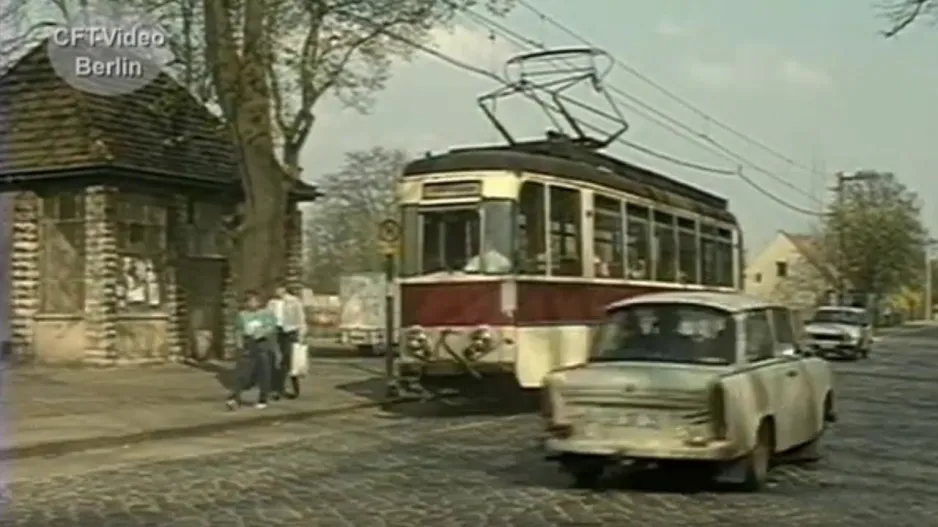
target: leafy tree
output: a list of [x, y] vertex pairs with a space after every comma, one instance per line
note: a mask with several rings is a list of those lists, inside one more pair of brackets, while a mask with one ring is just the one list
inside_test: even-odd
[[920, 201], [917, 195], [906, 187], [891, 173], [871, 171], [861, 171], [856, 179], [845, 183], [842, 200], [834, 200], [820, 228], [825, 258], [852, 289], [881, 297], [898, 291], [903, 285], [922, 284], [924, 264], [924, 245], [927, 238], [927, 231], [922, 222]]
[[396, 199], [395, 182], [409, 156], [403, 151], [378, 147], [365, 151], [347, 152], [344, 165], [336, 172], [322, 177], [317, 182], [326, 196], [311, 206], [311, 213], [307, 215], [306, 233], [308, 250], [305, 268], [308, 272], [307, 281], [316, 292], [336, 292], [338, 285], [338, 278], [340, 274], [382, 270], [383, 257], [378, 250], [379, 244], [376, 227], [381, 220], [396, 215]]
[[[238, 145], [242, 186], [246, 196], [244, 220], [239, 232], [241, 252], [235, 266], [239, 271], [241, 288], [268, 289], [283, 272], [283, 228], [286, 217], [286, 193], [292, 178], [299, 177], [298, 156], [315, 122], [315, 106], [329, 93], [356, 110], [367, 111], [375, 93], [383, 89], [395, 60], [410, 58], [414, 50], [409, 43], [429, 41], [435, 28], [448, 26], [459, 11], [480, 4], [475, 0], [127, 0], [122, 7], [139, 9], [157, 19], [172, 37], [177, 78], [205, 101], [216, 107], [228, 126], [222, 131]], [[0, 10], [1, 22], [17, 29], [15, 37], [3, 37], [0, 50], [6, 54], [35, 40], [64, 19], [74, 20], [83, 9], [105, 3], [101, 0], [14, 0]], [[498, 15], [510, 7], [512, 0], [485, 0], [485, 6]]]

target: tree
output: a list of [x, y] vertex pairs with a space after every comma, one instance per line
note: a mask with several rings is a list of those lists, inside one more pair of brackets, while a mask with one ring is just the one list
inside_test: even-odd
[[337, 172], [323, 176], [317, 182], [325, 196], [311, 207], [305, 228], [309, 251], [306, 256], [307, 281], [315, 291], [332, 292], [337, 291], [339, 275], [352, 272], [381, 271], [383, 258], [379, 251], [376, 226], [383, 219], [396, 216], [396, 180], [409, 156], [403, 151], [378, 147], [365, 151], [354, 151], [346, 154], [344, 164]]
[[853, 181], [846, 182], [842, 200], [836, 200], [832, 203], [820, 229], [826, 259], [852, 289], [873, 295], [877, 298], [896, 292], [904, 285], [920, 285], [923, 277], [924, 249], [927, 233], [920, 216], [921, 205], [917, 195], [906, 187], [891, 173], [861, 170]]
[[[123, 7], [139, 9], [156, 19], [170, 33], [176, 58], [177, 77], [206, 102], [214, 102], [227, 125], [224, 131], [237, 146], [242, 184], [246, 199], [240, 235], [240, 257], [236, 263], [242, 289], [269, 289], [284, 271], [282, 230], [286, 219], [286, 194], [292, 178], [299, 177], [299, 154], [315, 122], [315, 106], [329, 92], [356, 110], [367, 111], [375, 93], [384, 87], [395, 59], [408, 59], [414, 51], [408, 43], [427, 41], [433, 29], [450, 24], [458, 11], [476, 6], [477, 0], [200, 0], [127, 0]], [[0, 12], [5, 19], [16, 22], [18, 36], [0, 43], [3, 52], [43, 34], [56, 20], [23, 21], [25, 14], [45, 11], [41, 7], [52, 7], [56, 18], [70, 19], [97, 0], [47, 0], [48, 6], [40, 6], [33, 0], [17, 0]], [[505, 13], [512, 0], [487, 0], [486, 6], [496, 13]]]
[[934, 0], [893, 0], [884, 6], [886, 14], [890, 21], [889, 27], [883, 32], [886, 37], [890, 38], [895, 36], [920, 19], [924, 17], [928, 17], [933, 18], [938, 12], [938, 1]]

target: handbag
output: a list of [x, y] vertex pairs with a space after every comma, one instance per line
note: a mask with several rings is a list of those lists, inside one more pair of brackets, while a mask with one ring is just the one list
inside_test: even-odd
[[290, 376], [299, 377], [305, 377], [308, 373], [308, 350], [306, 344], [294, 343], [291, 350], [291, 365]]

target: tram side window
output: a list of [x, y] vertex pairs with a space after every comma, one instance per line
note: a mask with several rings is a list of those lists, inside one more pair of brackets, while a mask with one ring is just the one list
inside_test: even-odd
[[545, 186], [539, 183], [527, 182], [521, 187], [518, 225], [519, 233], [519, 273], [527, 275], [546, 275], [546, 236], [545, 221], [546, 215]]
[[603, 196], [594, 196], [594, 211], [594, 276], [600, 278], [624, 278], [623, 251], [623, 227], [621, 201]]
[[656, 259], [656, 273], [654, 277], [655, 281], [661, 281], [672, 282], [676, 280], [676, 262], [677, 258], [676, 249], [676, 235], [674, 223], [674, 216], [657, 210], [654, 215]]
[[725, 287], [733, 287], [735, 283], [734, 270], [734, 251], [732, 230], [721, 228], [717, 230], [717, 248], [716, 252], [717, 258], [717, 285]]
[[717, 228], [711, 225], [701, 224], [700, 230], [701, 234], [700, 240], [701, 248], [701, 284], [706, 285], [718, 285], [719, 281], [719, 274], [717, 261], [718, 243]]
[[695, 220], [679, 217], [677, 218], [678, 230], [679, 280], [682, 283], [693, 284], [698, 284], [697, 268], [698, 254], [698, 247]]
[[549, 190], [550, 202], [550, 214], [551, 238], [550, 242], [552, 275], [557, 276], [583, 276], [582, 258], [580, 252], [581, 229], [580, 214], [580, 195], [578, 190], [569, 189], [551, 186]]
[[651, 253], [650, 248], [651, 241], [649, 215], [649, 208], [628, 204], [626, 208], [627, 222], [627, 257], [628, 261], [627, 278], [639, 280], [646, 280], [650, 278], [650, 267], [649, 262]]

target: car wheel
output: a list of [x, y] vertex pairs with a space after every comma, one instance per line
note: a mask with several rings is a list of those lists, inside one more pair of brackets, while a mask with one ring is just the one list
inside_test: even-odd
[[564, 472], [570, 474], [573, 479], [573, 485], [577, 488], [595, 488], [605, 473], [607, 463], [604, 458], [596, 456], [570, 456], [565, 458], [561, 461]]
[[750, 492], [756, 492], [765, 488], [768, 480], [768, 474], [771, 463], [774, 447], [773, 448], [774, 440], [772, 436], [772, 427], [767, 423], [763, 421], [758, 431], [755, 445], [751, 452], [745, 457], [745, 475], [741, 486], [743, 490]]

